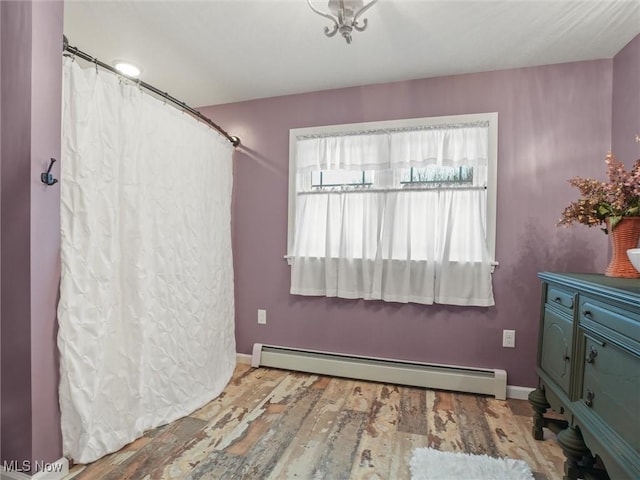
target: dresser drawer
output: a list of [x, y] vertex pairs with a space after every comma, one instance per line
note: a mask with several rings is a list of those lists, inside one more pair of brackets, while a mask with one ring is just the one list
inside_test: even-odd
[[540, 356], [540, 368], [554, 380], [562, 389], [565, 393], [569, 392], [570, 383], [572, 338], [573, 322], [551, 308], [546, 307], [544, 311], [542, 340]]
[[547, 287], [546, 298], [546, 303], [554, 306], [555, 307], [573, 317], [574, 302], [575, 304], [574, 293], [556, 286], [550, 285]]
[[585, 362], [581, 400], [595, 413], [599, 416], [621, 437], [635, 450], [640, 451], [640, 358], [625, 350], [620, 349], [609, 342], [585, 333]]
[[620, 334], [635, 342], [640, 342], [640, 314], [627, 310], [615, 307], [588, 297], [581, 297], [579, 304], [579, 322], [588, 324], [594, 322]]

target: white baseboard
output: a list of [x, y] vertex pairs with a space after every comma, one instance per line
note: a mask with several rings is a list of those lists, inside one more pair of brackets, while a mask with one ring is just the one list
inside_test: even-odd
[[250, 366], [251, 362], [252, 356], [248, 354], [245, 354], [237, 353], [236, 356], [237, 363], [242, 364], [249, 364]]
[[29, 475], [19, 472], [11, 471], [7, 471], [3, 469], [0, 473], [0, 479], [3, 480], [31, 480], [31, 477]]
[[[5, 465], [2, 466], [2, 470], [0, 472], [0, 480], [62, 480], [69, 472], [69, 464], [67, 459], [64, 457], [52, 463], [39, 463], [34, 467], [41, 470], [32, 476], [22, 472], [13, 470], [7, 470]], [[21, 466], [27, 467], [32, 464], [28, 462], [21, 462]]]
[[48, 471], [41, 471], [32, 477], [32, 480], [59, 480], [66, 476], [69, 472], [69, 464], [68, 459], [63, 457], [55, 462], [49, 466]]
[[527, 400], [529, 393], [535, 389], [530, 387], [513, 386], [507, 385], [507, 398], [523, 400]]

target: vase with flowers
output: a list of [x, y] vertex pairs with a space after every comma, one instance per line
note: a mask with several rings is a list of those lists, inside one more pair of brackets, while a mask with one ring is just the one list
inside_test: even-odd
[[607, 173], [608, 181], [601, 181], [591, 178], [573, 177], [568, 182], [580, 191], [581, 198], [565, 208], [557, 226], [566, 226], [576, 223], [584, 224], [590, 227], [601, 226], [604, 232], [610, 235], [612, 241], [613, 253], [611, 261], [605, 272], [606, 276], [629, 278], [640, 278], [640, 273], [633, 266], [629, 260], [626, 253], [628, 249], [636, 248], [640, 239], [640, 159], [636, 161], [631, 171], [627, 171], [622, 163], [617, 160], [613, 154], [609, 153], [606, 157]]

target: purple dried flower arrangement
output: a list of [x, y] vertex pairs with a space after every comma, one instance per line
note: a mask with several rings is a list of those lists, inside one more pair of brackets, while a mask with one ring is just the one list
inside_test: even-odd
[[[640, 217], [640, 158], [635, 164], [631, 171], [627, 172], [623, 164], [617, 160], [613, 154], [609, 153], [606, 158], [608, 182], [604, 182], [591, 178], [574, 177], [568, 181], [573, 186], [579, 189], [582, 197], [565, 208], [557, 226], [568, 226], [574, 223], [581, 223], [590, 227], [605, 224], [608, 218], [610, 227], [613, 230], [623, 217]], [[607, 228], [602, 228], [607, 233]]]

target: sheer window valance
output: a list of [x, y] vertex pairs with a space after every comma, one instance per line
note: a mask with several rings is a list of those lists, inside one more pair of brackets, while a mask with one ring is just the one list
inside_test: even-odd
[[482, 124], [470, 126], [442, 126], [438, 128], [404, 129], [369, 132], [350, 132], [332, 135], [302, 136], [296, 140], [296, 168], [298, 172], [304, 172], [324, 170], [384, 170], [392, 168], [418, 167], [430, 165], [447, 166], [486, 166], [488, 161], [488, 138], [489, 126], [486, 121]]
[[322, 170], [379, 170], [389, 168], [390, 140], [388, 133], [382, 132], [370, 134], [356, 134], [307, 138], [298, 139], [296, 147], [297, 153], [297, 172], [303, 172]]
[[413, 131], [394, 132], [391, 136], [390, 142], [392, 167], [418, 167], [426, 165], [451, 166], [458, 166], [465, 165], [474, 166], [487, 165], [488, 159], [488, 125], [481, 126], [458, 128], [432, 129]]

